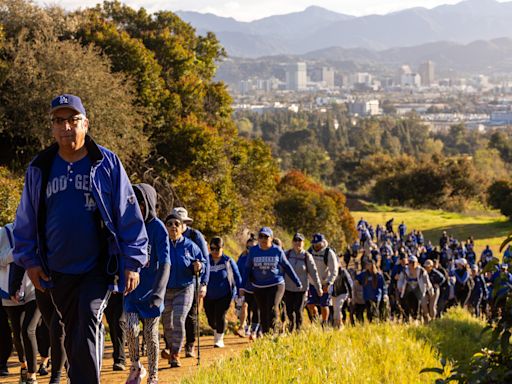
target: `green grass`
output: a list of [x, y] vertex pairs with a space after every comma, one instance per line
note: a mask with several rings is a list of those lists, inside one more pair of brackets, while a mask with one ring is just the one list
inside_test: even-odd
[[424, 234], [426, 240], [430, 240], [436, 246], [443, 230], [447, 231], [449, 235], [453, 235], [460, 240], [466, 240], [469, 236], [473, 236], [475, 240], [477, 255], [488, 243], [496, 254], [502, 242], [508, 233], [512, 232], [512, 223], [505, 217], [494, 212], [487, 212], [471, 214], [467, 214], [448, 212], [437, 210], [408, 210], [401, 208], [394, 210], [388, 207], [373, 207], [377, 211], [351, 211], [356, 223], [362, 216], [375, 227], [378, 224], [384, 225], [387, 220], [394, 218], [394, 226], [395, 230], [402, 221], [406, 223], [408, 232], [414, 229], [421, 230]]
[[302, 383], [314, 384], [335, 383], [391, 383], [395, 384], [408, 383], [431, 383], [440, 376], [433, 374], [420, 374], [420, 369], [428, 367], [441, 367], [440, 360], [441, 355], [450, 361], [468, 358], [486, 343], [478, 338], [485, 325], [482, 321], [475, 319], [463, 310], [457, 309], [449, 312], [447, 316], [428, 325], [376, 324], [348, 327], [340, 331], [336, 330], [323, 331], [314, 325], [299, 334], [279, 337], [268, 337], [257, 342], [238, 356], [216, 362], [215, 364], [182, 381], [183, 384], [202, 383], [271, 383], [275, 384]]

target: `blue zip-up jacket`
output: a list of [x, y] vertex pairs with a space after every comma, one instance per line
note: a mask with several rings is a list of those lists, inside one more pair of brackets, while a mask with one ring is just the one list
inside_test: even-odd
[[282, 249], [274, 244], [267, 250], [263, 250], [257, 245], [250, 248], [246, 263], [245, 277], [243, 281], [250, 281], [255, 288], [266, 288], [285, 283], [284, 280], [284, 273], [287, 273], [299, 289], [303, 287], [298, 277], [288, 261]]
[[[147, 261], [147, 245], [148, 241], [143, 219], [132, 186], [124, 169], [118, 157], [112, 152], [107, 149], [96, 144], [90, 137], [86, 136], [85, 143], [91, 163], [90, 177], [92, 186], [92, 195], [97, 205], [101, 218], [101, 225], [105, 232], [108, 250], [107, 274], [112, 275], [119, 274], [119, 291], [124, 290], [124, 270], [138, 271]], [[26, 172], [25, 182], [20, 204], [17, 210], [14, 229], [15, 248], [13, 253], [15, 262], [26, 269], [40, 265], [46, 273], [51, 275], [47, 263], [45, 231], [46, 215], [45, 192], [53, 160], [58, 152], [58, 145], [54, 144], [39, 154], [30, 164]], [[84, 271], [77, 270], [73, 273], [79, 274]]]
[[[363, 296], [365, 301], [370, 301], [381, 302], [384, 292], [384, 279], [382, 274], [378, 273], [374, 275], [373, 276], [366, 271], [362, 271], [356, 278], [363, 287]], [[377, 278], [377, 283], [375, 287], [373, 285], [373, 280], [374, 276]]]
[[209, 261], [209, 253], [208, 246], [203, 234], [198, 230], [187, 226], [187, 228], [182, 235], [190, 239], [198, 246], [202, 253], [206, 261], [205, 270], [201, 277], [200, 281], [202, 285], [208, 285], [209, 273], [210, 266]]
[[206, 260], [198, 246], [191, 240], [183, 235], [176, 242], [170, 241], [170, 252], [171, 268], [169, 280], [167, 286], [168, 289], [182, 289], [194, 283], [195, 279], [192, 263], [196, 260], [202, 264], [201, 274], [205, 273]]
[[[206, 295], [206, 299], [215, 300], [229, 296], [233, 297], [241, 286], [242, 280], [238, 267], [234, 260], [230, 257], [223, 254], [218, 262], [215, 263], [211, 255], [209, 255], [210, 267], [210, 276]], [[227, 269], [229, 268], [231, 272]]]

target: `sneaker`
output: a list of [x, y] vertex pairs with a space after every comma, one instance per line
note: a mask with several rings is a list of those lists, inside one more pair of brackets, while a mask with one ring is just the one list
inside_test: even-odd
[[146, 376], [147, 372], [143, 365], [139, 362], [135, 363], [137, 364], [132, 365], [130, 369], [130, 373], [126, 382], [126, 384], [140, 384], [142, 379]]
[[244, 338], [246, 337], [246, 331], [244, 329], [240, 328], [238, 328], [238, 331], [237, 329], [236, 333], [239, 337]]
[[169, 360], [170, 360], [171, 356], [170, 351], [168, 349], [164, 349], [161, 351], [161, 355], [162, 359]]
[[126, 368], [124, 364], [122, 363], [114, 363], [113, 367], [113, 371], [122, 371], [126, 370]]
[[60, 373], [58, 374], [52, 375], [50, 379], [49, 384], [60, 384], [61, 380], [61, 376]]
[[26, 384], [38, 384], [37, 379], [27, 378]]
[[41, 363], [37, 372], [40, 376], [45, 376], [49, 374], [47, 367], [44, 363]]
[[224, 333], [217, 333], [216, 335], [216, 339], [214, 344], [214, 348], [224, 348], [225, 346], [223, 339], [224, 337]]
[[158, 384], [158, 378], [153, 376], [152, 376], [148, 378], [147, 384]]
[[181, 367], [181, 363], [179, 359], [179, 354], [177, 353], [172, 353], [169, 361], [171, 369], [172, 368], [174, 368]]
[[28, 370], [25, 368], [21, 368], [20, 373], [20, 377], [19, 384], [27, 384], [28, 376]]
[[196, 356], [195, 354], [194, 345], [193, 343], [191, 344], [185, 344], [185, 357], [188, 358], [194, 357]]

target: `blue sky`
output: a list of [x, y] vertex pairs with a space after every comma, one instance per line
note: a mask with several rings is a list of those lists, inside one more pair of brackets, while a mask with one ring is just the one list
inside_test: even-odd
[[[126, 0], [122, 2], [136, 8], [143, 7], [152, 12], [159, 10], [169, 10], [173, 11], [184, 10], [197, 11], [203, 13], [209, 12], [220, 16], [231, 17], [241, 21], [249, 21], [272, 15], [301, 11], [312, 5], [320, 6], [336, 12], [358, 16], [370, 14], [383, 14], [407, 8], [418, 7], [432, 8], [444, 4], [455, 4], [461, 0], [312, 0], [192, 0]], [[65, 0], [52, 2], [70, 10], [82, 7], [92, 6], [101, 1], [95, 0]], [[49, 4], [49, 2], [42, 0], [36, 0], [40, 5]], [[506, 0], [498, 0], [502, 2]]]

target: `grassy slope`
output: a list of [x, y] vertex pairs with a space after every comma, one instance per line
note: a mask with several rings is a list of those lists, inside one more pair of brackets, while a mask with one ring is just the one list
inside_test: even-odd
[[431, 240], [434, 245], [438, 245], [438, 240], [443, 230], [447, 231], [449, 235], [453, 235], [460, 240], [465, 240], [470, 236], [474, 237], [478, 256], [481, 251], [488, 243], [496, 254], [501, 243], [509, 232], [512, 232], [512, 224], [503, 216], [491, 213], [482, 213], [475, 215], [446, 212], [439, 210], [423, 210], [405, 211], [399, 210], [393, 211], [382, 209], [381, 210], [372, 212], [354, 211], [351, 212], [356, 221], [363, 217], [373, 225], [383, 224], [388, 220], [394, 217], [394, 226], [395, 230], [402, 221], [406, 223], [408, 231], [415, 229], [423, 231], [426, 240]]
[[239, 356], [220, 361], [212, 367], [199, 372], [181, 383], [272, 383], [276, 384], [295, 383], [321, 384], [330, 383], [391, 383], [395, 384], [408, 383], [432, 383], [438, 376], [430, 374], [419, 374], [420, 370], [425, 367], [440, 367], [439, 354], [450, 360], [464, 358], [479, 350], [481, 346], [478, 336], [485, 324], [473, 318], [463, 310], [455, 310], [444, 319], [434, 322], [428, 326], [403, 325], [390, 323], [348, 327], [340, 331], [331, 330], [323, 331], [316, 327], [311, 327], [297, 335], [277, 338], [266, 338], [257, 342]]

